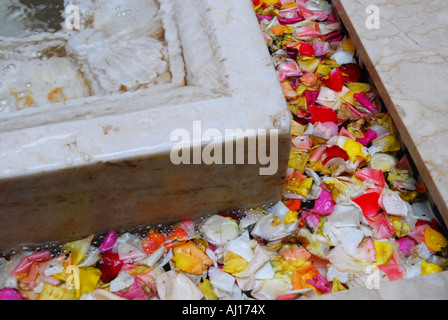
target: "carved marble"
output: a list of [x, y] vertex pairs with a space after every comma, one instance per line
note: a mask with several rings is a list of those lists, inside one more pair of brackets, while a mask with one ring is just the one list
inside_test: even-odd
[[[10, 249], [21, 244], [78, 239], [85, 236], [150, 224], [167, 223], [224, 210], [252, 207], [280, 200], [290, 149], [290, 116], [277, 75], [259, 28], [250, 1], [166, 0], [159, 2], [165, 39], [162, 50], [166, 50], [171, 80], [132, 91], [92, 95], [74, 98], [58, 104], [46, 104], [0, 115], [0, 249]], [[258, 173], [263, 164], [249, 165], [173, 165], [170, 159], [170, 150], [176, 143], [169, 140], [174, 129], [184, 129], [192, 133], [193, 122], [201, 120], [203, 131], [211, 128], [223, 133], [225, 141], [244, 141], [245, 136], [231, 137], [224, 135], [226, 129], [254, 129], [255, 133], [250, 138], [259, 138], [256, 129], [278, 129], [278, 169], [276, 174], [264, 177]], [[204, 145], [204, 141], [192, 140], [192, 145]], [[143, 12], [136, 16], [151, 16], [151, 12]]]

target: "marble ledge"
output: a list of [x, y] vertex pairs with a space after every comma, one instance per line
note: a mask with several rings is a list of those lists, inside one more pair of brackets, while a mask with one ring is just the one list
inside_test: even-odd
[[[448, 70], [448, 42], [444, 41], [448, 28], [446, 0], [411, 1], [407, 0], [333, 0], [332, 2], [359, 51], [359, 56], [368, 70], [406, 145], [445, 223], [448, 224], [448, 116], [445, 105], [448, 100], [448, 90], [446, 90]], [[378, 7], [379, 25], [375, 29], [370, 24], [373, 12], [369, 10], [369, 5]]]
[[378, 289], [368, 289], [364, 287], [359, 287], [330, 294], [317, 296], [308, 299], [313, 300], [447, 300], [448, 284], [448, 271], [402, 280], [381, 282]]

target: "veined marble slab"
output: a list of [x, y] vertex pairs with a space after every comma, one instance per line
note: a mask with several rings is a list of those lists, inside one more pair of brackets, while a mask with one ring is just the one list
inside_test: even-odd
[[[74, 240], [90, 235], [154, 224], [176, 222], [223, 210], [250, 208], [279, 201], [282, 197], [291, 142], [290, 129], [291, 116], [250, 1], [233, 0], [221, 2], [206, 0], [158, 0], [163, 11], [164, 39], [166, 44], [171, 80], [128, 92], [84, 96], [53, 104], [49, 104], [0, 115], [0, 250], [10, 250], [21, 244], [27, 244]], [[171, 134], [178, 128], [190, 133], [189, 150], [193, 151], [208, 145], [208, 140], [201, 135], [209, 128], [222, 134], [223, 140], [217, 142], [221, 147], [243, 142], [246, 159], [241, 165], [234, 159], [226, 164], [174, 164], [170, 159], [171, 150], [179, 142], [171, 140]], [[249, 139], [274, 139], [278, 136], [277, 170], [269, 175], [260, 175], [260, 169], [268, 167], [261, 160], [252, 165], [247, 158]], [[231, 136], [225, 130], [254, 130]], [[195, 121], [201, 121], [202, 132], [195, 136]], [[75, 1], [83, 11], [82, 1]], [[128, 23], [142, 22], [133, 18]], [[275, 150], [268, 145], [267, 152]]]
[[448, 299], [448, 271], [416, 277], [410, 279], [382, 282], [380, 284], [379, 288], [368, 289], [364, 287], [359, 287], [330, 294], [312, 297], [311, 300], [444, 300]]
[[[414, 1], [402, 0], [393, 1], [381, 0], [332, 0], [334, 5], [357, 48], [360, 56], [392, 117], [445, 223], [448, 224], [448, 137], [448, 115], [445, 105], [448, 100], [447, 80], [448, 70], [448, 44], [446, 40], [448, 7], [445, 0]], [[397, 299], [403, 300], [448, 299], [448, 272], [444, 272], [397, 281], [382, 282], [379, 289], [369, 289], [362, 287], [313, 298], [314, 299], [390, 300]], [[373, 14], [372, 5], [379, 9], [379, 29], [371, 28], [369, 17]]]
[[[447, 82], [448, 68], [448, 41], [446, 40], [448, 27], [448, 7], [445, 0], [412, 1], [406, 0], [334, 0], [333, 3], [340, 15], [358, 50], [360, 55], [384, 101], [432, 197], [446, 224], [448, 224], [448, 116], [446, 105], [448, 98]], [[371, 8], [375, 5], [379, 10], [379, 25], [375, 29]]]

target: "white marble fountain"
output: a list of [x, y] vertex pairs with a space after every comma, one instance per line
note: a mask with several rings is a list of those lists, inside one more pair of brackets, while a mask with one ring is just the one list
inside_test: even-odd
[[[0, 249], [10, 249], [20, 244], [75, 239], [88, 235], [153, 223], [163, 223], [222, 210], [248, 207], [281, 200], [283, 180], [289, 155], [290, 135], [290, 116], [268, 52], [249, 1], [166, 0], [162, 1], [81, 0], [63, 2], [63, 17], [57, 30], [48, 30], [18, 23], [13, 19], [27, 12], [26, 5], [13, 6], [0, 32]], [[191, 132], [190, 146], [201, 146], [201, 137], [193, 133], [194, 121], [200, 121], [202, 132], [210, 128], [223, 134], [223, 140], [215, 142], [222, 146], [259, 137], [259, 130], [265, 130], [269, 140], [278, 141], [278, 170], [268, 175], [259, 174], [262, 164], [246, 162], [222, 165], [193, 164], [189, 165], [174, 165], [170, 159], [170, 151], [176, 144], [170, 136], [177, 128]], [[240, 130], [238, 135], [225, 135], [225, 129]], [[3, 6], [18, 4], [17, 0], [2, 1]]]

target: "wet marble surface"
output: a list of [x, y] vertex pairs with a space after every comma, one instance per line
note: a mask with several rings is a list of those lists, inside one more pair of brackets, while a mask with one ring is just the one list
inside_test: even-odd
[[[448, 223], [448, 114], [446, 110], [446, 101], [448, 101], [447, 79], [448, 71], [448, 44], [446, 40], [448, 7], [445, 0], [414, 1], [402, 0], [393, 1], [385, 0], [336, 0], [332, 2], [337, 9], [359, 52], [360, 57], [367, 68], [386, 105], [392, 116], [405, 143], [445, 222]], [[376, 6], [379, 16], [377, 28], [372, 24], [374, 11], [368, 6]]]

